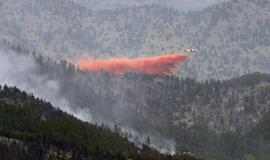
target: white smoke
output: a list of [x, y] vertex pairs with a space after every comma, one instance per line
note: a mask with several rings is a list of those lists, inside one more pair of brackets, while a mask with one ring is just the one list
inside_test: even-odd
[[[75, 107], [64, 97], [60, 96], [60, 82], [56, 79], [52, 79], [50, 75], [45, 73], [40, 74], [39, 66], [33, 56], [24, 54], [19, 54], [12, 50], [7, 47], [0, 46], [0, 84], [2, 85], [15, 86], [29, 93], [33, 93], [34, 96], [41, 98], [50, 102], [55, 106], [68, 113], [73, 115], [79, 119], [86, 122], [101, 124], [105, 124], [113, 130], [114, 130], [114, 123], [104, 120], [102, 116], [98, 119], [92, 117], [90, 109], [76, 106]], [[133, 136], [129, 140], [134, 142], [139, 145], [144, 143], [148, 136], [151, 140], [151, 146], [159, 150], [164, 153], [168, 153], [175, 154], [175, 141], [165, 138], [157, 133], [154, 134], [149, 132], [146, 133], [138, 132], [130, 127], [128, 126], [119, 126], [122, 132], [121, 133], [127, 132]], [[122, 108], [118, 109], [116, 108], [112, 114], [116, 114], [119, 119], [117, 120], [121, 121], [121, 117], [127, 113], [122, 113]], [[121, 104], [124, 99], [119, 101], [118, 106], [126, 107]]]
[[[33, 95], [51, 102], [52, 104], [69, 113], [77, 113], [69, 107], [69, 102], [64, 98], [59, 96], [59, 81], [49, 78], [49, 75], [43, 74], [38, 74], [38, 68], [36, 63], [32, 56], [29, 56], [15, 53], [14, 51], [6, 47], [0, 46], [0, 84], [3, 85], [5, 84], [9, 86], [15, 86], [29, 93], [33, 93]], [[91, 115], [88, 115], [87, 118], [90, 119]]]
[[139, 145], [147, 143], [146, 142], [147, 138], [150, 138], [150, 145], [151, 147], [156, 149], [160, 151], [161, 153], [174, 155], [176, 152], [176, 147], [175, 149], [176, 144], [174, 140], [172, 139], [165, 138], [157, 133], [156, 134], [150, 133], [139, 133], [135, 130], [129, 127], [122, 127], [121, 130], [124, 133], [128, 133], [132, 135], [132, 137], [129, 137], [129, 140]]

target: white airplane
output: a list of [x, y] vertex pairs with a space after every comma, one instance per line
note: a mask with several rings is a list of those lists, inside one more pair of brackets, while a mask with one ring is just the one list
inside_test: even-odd
[[184, 51], [186, 54], [191, 53], [199, 52], [199, 50], [191, 48], [185, 48]]

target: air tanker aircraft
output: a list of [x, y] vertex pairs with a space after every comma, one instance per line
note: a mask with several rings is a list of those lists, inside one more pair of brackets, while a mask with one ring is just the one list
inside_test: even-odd
[[191, 53], [199, 52], [199, 50], [191, 48], [185, 48], [184, 51], [186, 54]]

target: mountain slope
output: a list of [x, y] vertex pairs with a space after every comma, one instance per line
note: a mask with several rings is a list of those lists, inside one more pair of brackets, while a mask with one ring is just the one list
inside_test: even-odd
[[[53, 158], [62, 159], [142, 159], [166, 159], [171, 158], [180, 160], [185, 158], [193, 160], [197, 158], [184, 156], [174, 156], [163, 155], [156, 151], [144, 146], [140, 148], [136, 146], [125, 138], [121, 138], [118, 133], [114, 133], [108, 129], [88, 124], [77, 119], [59, 110], [52, 107], [50, 103], [37, 99], [33, 96], [19, 90], [15, 87], [0, 86], [0, 121], [1, 125], [0, 130], [0, 136], [1, 157], [5, 159], [13, 158], [11, 159], [49, 159]], [[2, 152], [2, 148], [6, 150], [6, 153]]]
[[[0, 80], [11, 85], [16, 85], [47, 99], [58, 105], [64, 110], [77, 116], [86, 121], [90, 121], [93, 123], [105, 123], [113, 128], [115, 124], [123, 131], [134, 135], [132, 139], [139, 143], [143, 142], [150, 137], [152, 147], [171, 152], [184, 152], [191, 151], [207, 159], [211, 158], [228, 160], [238, 159], [247, 154], [251, 154], [257, 157], [268, 157], [267, 153], [261, 154], [265, 150], [269, 149], [268, 141], [255, 136], [248, 137], [249, 133], [257, 126], [270, 110], [270, 79], [269, 74], [256, 73], [225, 81], [211, 80], [200, 82], [190, 78], [180, 78], [176, 76], [157, 76], [138, 73], [128, 73], [122, 76], [118, 76], [108, 73], [88, 73], [77, 69], [72, 65], [64, 61], [56, 62], [53, 60], [37, 55], [29, 55], [23, 52], [19, 52], [21, 47], [17, 47], [11, 46], [18, 52], [14, 53], [5, 49], [1, 54], [3, 63], [11, 63], [2, 66], [10, 72], [0, 71], [5, 78]], [[26, 79], [28, 85], [20, 83]]]
[[197, 0], [169, 0], [165, 1], [159, 0], [146, 0], [148, 1], [140, 0], [104, 0], [100, 1], [96, 0], [75, 0], [73, 1], [88, 8], [92, 10], [109, 10], [125, 8], [129, 8], [145, 6], [154, 4], [157, 5], [161, 6], [165, 6], [179, 10], [183, 12], [184, 11], [197, 10], [205, 8], [216, 3], [217, 3], [221, 2], [217, 0], [207, 0], [203, 2], [203, 3]]
[[259, 1], [233, 0], [216, 5], [200, 11], [194, 11], [187, 14], [180, 13], [176, 10], [155, 5], [125, 9], [112, 10], [92, 12], [85, 8], [70, 1], [64, 1], [60, 0], [52, 1], [30, 0], [32, 1], [17, 1], [9, 0], [1, 3], [1, 14], [3, 17], [0, 22], [1, 26], [1, 37], [26, 47], [26, 48], [33, 49], [40, 53], [54, 57], [71, 59], [69, 58], [88, 53], [93, 56], [103, 57], [120, 56], [130, 56], [130, 57], [172, 52], [181, 50], [185, 47], [190, 46], [200, 49], [200, 54], [190, 56], [190, 60], [179, 69], [179, 75], [193, 77], [197, 79], [207, 79], [207, 77], [225, 79], [257, 71], [264, 72], [269, 72], [269, 43], [270, 30], [269, 23], [270, 12], [269, 2], [266, 0]]
[[[16, 52], [6, 49], [0, 50], [1, 57], [0, 61], [3, 66], [0, 72], [4, 78], [0, 78], [1, 81], [10, 85], [16, 85], [25, 89], [53, 102], [64, 110], [79, 117], [84, 120], [99, 124], [103, 123], [108, 125], [113, 129], [116, 124], [123, 131], [133, 135], [131, 139], [139, 144], [149, 138], [151, 142], [150, 145], [160, 150], [174, 153], [178, 152], [180, 153], [190, 151], [207, 159], [237, 159], [241, 158], [246, 154], [251, 154], [261, 159], [267, 159], [267, 153], [261, 154], [269, 148], [267, 139], [261, 139], [262, 136], [248, 136], [253, 129], [257, 127], [270, 109], [270, 78], [268, 74], [255, 73], [225, 81], [211, 80], [200, 82], [190, 78], [180, 78], [176, 76], [161, 76], [149, 75], [138, 73], [128, 73], [122, 76], [118, 76], [108, 73], [88, 73], [77, 69], [71, 64], [64, 61], [57, 62], [51, 59], [45, 58], [36, 54], [32, 55], [24, 51], [19, 47], [11, 46]], [[27, 81], [27, 84], [21, 82]]]

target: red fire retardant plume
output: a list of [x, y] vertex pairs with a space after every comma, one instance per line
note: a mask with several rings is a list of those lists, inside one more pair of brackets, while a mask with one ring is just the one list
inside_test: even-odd
[[176, 54], [162, 55], [153, 57], [137, 58], [132, 59], [130, 58], [120, 58], [100, 59], [96, 59], [89, 57], [82, 57], [74, 61], [74, 64], [80, 68], [82, 70], [83, 70], [96, 73], [97, 72], [108, 72], [113, 73], [117, 75], [122, 75], [129, 71], [130, 72], [140, 72], [148, 74], [163, 75], [173, 74], [176, 70], [178, 65], [183, 62], [188, 58], [185, 54], [175, 53]]

